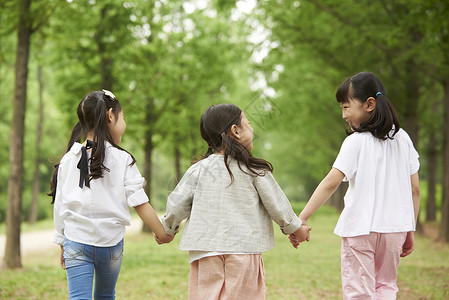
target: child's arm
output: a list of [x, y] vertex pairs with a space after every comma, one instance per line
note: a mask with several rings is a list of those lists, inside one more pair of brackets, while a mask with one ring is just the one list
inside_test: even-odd
[[[420, 205], [420, 196], [419, 177], [418, 173], [412, 174], [411, 177], [412, 193], [414, 209], [415, 225], [417, 221]], [[414, 248], [414, 231], [407, 232], [407, 236], [402, 248], [401, 258], [407, 256], [413, 252]]]
[[420, 208], [420, 194], [419, 177], [418, 173], [412, 174], [411, 177], [412, 193], [414, 209], [415, 223], [417, 222], [419, 210]]
[[60, 265], [63, 270], [65, 270], [66, 269], [64, 255], [63, 257], [64, 253], [64, 250], [63, 245], [60, 245]]
[[300, 213], [299, 217], [304, 224], [306, 224], [308, 219], [326, 202], [339, 186], [345, 176], [339, 169], [332, 168], [325, 178], [322, 180], [312, 195], [305, 207]]
[[[307, 225], [308, 220], [330, 197], [335, 191], [338, 187], [345, 176], [341, 171], [335, 168], [332, 168], [325, 178], [322, 180], [312, 195], [310, 199], [304, 208], [299, 215], [300, 220], [301, 220], [303, 225]], [[290, 241], [293, 247], [297, 248], [300, 242], [301, 234], [297, 237], [296, 232], [289, 236]], [[309, 236], [307, 236], [306, 240], [309, 241]]]
[[262, 203], [272, 220], [278, 224], [282, 232], [287, 235], [294, 233], [300, 228], [302, 224], [299, 218], [294, 211], [288, 199], [274, 178], [272, 172], [268, 172], [261, 176], [254, 177], [254, 186], [258, 193]]
[[158, 216], [149, 202], [133, 207], [139, 216], [143, 221], [156, 235], [159, 240], [163, 243], [168, 243], [172, 241], [174, 237], [166, 234]]
[[174, 236], [179, 230], [180, 223], [185, 219], [189, 217], [192, 209], [194, 195], [197, 188], [199, 177], [200, 164], [198, 163], [189, 168], [179, 182], [172, 193], [168, 197], [166, 207], [166, 212], [161, 221], [166, 233]]

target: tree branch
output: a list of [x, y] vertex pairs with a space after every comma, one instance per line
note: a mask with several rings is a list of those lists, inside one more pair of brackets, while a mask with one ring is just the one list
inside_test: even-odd
[[365, 31], [361, 29], [362, 27], [358, 24], [351, 22], [349, 18], [346, 18], [332, 8], [316, 0], [308, 0], [318, 8], [325, 12], [334, 17], [342, 23], [350, 27], [361, 35], [363, 36], [375, 46], [382, 51], [392, 54], [392, 53], [391, 49], [388, 49], [385, 45], [380, 43], [375, 39], [374, 39]]

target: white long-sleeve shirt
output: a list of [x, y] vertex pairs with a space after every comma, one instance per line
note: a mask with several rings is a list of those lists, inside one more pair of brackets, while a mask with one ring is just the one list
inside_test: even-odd
[[114, 147], [106, 141], [105, 146], [105, 159], [104, 164], [110, 171], [104, 170], [102, 178], [94, 179], [90, 181], [90, 187], [79, 188], [80, 170], [76, 167], [81, 157], [81, 150], [82, 144], [76, 142], [69, 151], [62, 157], [58, 171], [58, 177], [54, 209], [54, 222], [55, 228], [54, 243], [62, 245], [65, 237], [76, 242], [102, 247], [114, 246], [123, 239], [125, 232], [125, 226], [130, 225], [131, 217], [129, 207], [137, 206], [148, 202], [148, 198], [143, 189], [144, 180], [135, 164], [131, 166], [132, 158], [128, 153]]

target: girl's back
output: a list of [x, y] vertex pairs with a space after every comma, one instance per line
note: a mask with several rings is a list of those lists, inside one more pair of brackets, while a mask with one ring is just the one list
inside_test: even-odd
[[[274, 246], [272, 219], [278, 223], [284, 231], [295, 224], [288, 224], [283, 220], [296, 220], [296, 216], [291, 208], [287, 199], [270, 172], [262, 171], [263, 176], [248, 175], [249, 171], [244, 166], [240, 169], [236, 160], [229, 158], [229, 167], [233, 173], [234, 179], [232, 183], [222, 155], [213, 154], [190, 167], [173, 193], [169, 196], [165, 224], [177, 224], [179, 219], [183, 219], [190, 215], [185, 227], [180, 244], [180, 250], [213, 251], [250, 252], [258, 253], [267, 251]], [[177, 220], [169, 217], [176, 216]], [[185, 200], [190, 197], [190, 201]]]
[[253, 146], [253, 130], [243, 111], [234, 104], [218, 104], [208, 108], [201, 116], [200, 128], [201, 136], [208, 144], [206, 155], [189, 168], [167, 200], [167, 211], [162, 220], [166, 233], [172, 235], [177, 233], [182, 220], [187, 219], [180, 243], [180, 249], [189, 251], [191, 267], [189, 277], [189, 299], [265, 299], [265, 280], [262, 253], [274, 247], [273, 219], [285, 234], [295, 234], [302, 240], [308, 239], [310, 228], [302, 225], [300, 220], [295, 214], [288, 200], [274, 179], [272, 173], [273, 169], [271, 164], [265, 160], [253, 157], [250, 152]]
[[[118, 243], [125, 231], [125, 226], [130, 225], [129, 206], [134, 206], [138, 204], [133, 202], [133, 196], [140, 198], [136, 195], [125, 197], [139, 191], [144, 181], [135, 164], [131, 166], [133, 160], [130, 154], [114, 147], [109, 143], [105, 141], [105, 158], [104, 165], [108, 170], [103, 172], [102, 177], [91, 181], [90, 188], [80, 188], [77, 184], [79, 180], [79, 172], [77, 165], [80, 160], [82, 144], [76, 142], [61, 160], [58, 173], [58, 186], [55, 204], [57, 210], [61, 211], [61, 217], [65, 218], [64, 235], [70, 239], [94, 245], [114, 245]], [[89, 158], [91, 153], [87, 152]]]
[[344, 180], [349, 182], [350, 186], [345, 197], [345, 207], [336, 228], [335, 233], [341, 236], [353, 236], [367, 234], [371, 231], [380, 232], [401, 232], [413, 230], [415, 225], [414, 218], [411, 191], [410, 176], [419, 170], [418, 155], [408, 135], [404, 130], [400, 129], [393, 139], [382, 140], [375, 137], [369, 132], [355, 133], [346, 138], [333, 167], [343, 172], [346, 176]]

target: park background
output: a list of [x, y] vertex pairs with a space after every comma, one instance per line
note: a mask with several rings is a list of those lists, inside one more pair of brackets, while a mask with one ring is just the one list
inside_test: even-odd
[[[55, 259], [57, 252], [42, 251], [28, 257], [20, 255], [20, 237], [23, 232], [51, 227], [52, 207], [47, 193], [53, 166], [63, 154], [72, 128], [76, 121], [76, 107], [84, 95], [94, 90], [107, 89], [112, 91], [121, 102], [128, 125], [121, 144], [137, 158], [137, 164], [147, 182], [146, 190], [152, 204], [160, 214], [164, 212], [166, 198], [195, 156], [205, 153], [207, 148], [199, 133], [199, 119], [202, 112], [213, 103], [233, 102], [244, 110], [255, 131], [253, 154], [274, 164], [276, 178], [298, 213], [318, 183], [329, 170], [346, 134], [335, 92], [342, 80], [360, 71], [371, 71], [380, 77], [405, 129], [409, 134], [420, 154], [421, 208], [416, 251], [402, 262], [399, 275], [401, 299], [446, 299], [449, 295], [449, 2], [428, 0], [331, 1], [327, 0], [282, 1], [176, 0], [97, 1], [93, 0], [0, 0], [0, 162], [0, 233], [7, 237], [0, 275], [0, 298], [21, 299], [64, 299], [65, 279]], [[339, 238], [331, 234], [342, 206], [344, 185], [312, 221], [312, 242], [294, 250], [278, 232], [276, 248], [264, 255], [269, 299], [336, 299], [340, 298], [339, 257]], [[119, 279], [118, 297], [128, 299], [186, 299], [188, 266], [186, 254], [177, 250], [178, 236], [172, 244], [157, 247], [146, 232], [129, 234], [122, 274]]]

